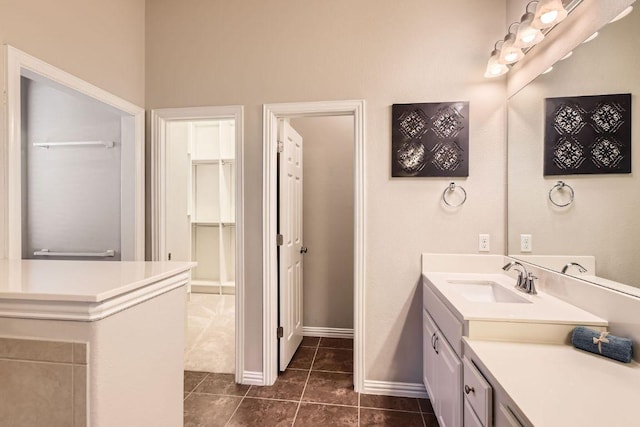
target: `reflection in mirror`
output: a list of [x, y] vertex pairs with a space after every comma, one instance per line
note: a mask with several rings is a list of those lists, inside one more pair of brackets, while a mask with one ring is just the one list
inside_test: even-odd
[[[640, 269], [636, 264], [640, 248], [640, 171], [632, 169], [640, 167], [640, 142], [638, 138], [640, 109], [635, 106], [640, 87], [640, 12], [634, 10], [630, 15], [601, 29], [598, 37], [575, 48], [571, 57], [555, 64], [551, 72], [540, 76], [512, 97], [508, 103], [508, 249], [511, 256], [567, 274], [624, 291], [632, 291], [627, 285], [640, 287]], [[593, 95], [619, 94], [632, 93], [631, 123], [632, 173], [620, 174], [543, 175], [545, 98]], [[562, 181], [574, 190], [574, 201], [566, 206], [558, 206], [549, 199], [549, 191]], [[555, 194], [563, 205], [568, 194], [556, 188]]]

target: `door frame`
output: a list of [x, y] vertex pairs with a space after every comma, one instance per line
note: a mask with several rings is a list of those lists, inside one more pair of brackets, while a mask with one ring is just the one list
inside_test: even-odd
[[162, 254], [166, 253], [166, 235], [164, 231], [166, 226], [166, 215], [164, 207], [166, 202], [166, 184], [165, 180], [166, 172], [166, 131], [167, 123], [173, 121], [182, 121], [226, 119], [234, 119], [236, 136], [235, 153], [235, 212], [236, 218], [235, 237], [236, 241], [235, 262], [235, 379], [236, 383], [242, 383], [244, 368], [244, 297], [245, 293], [244, 256], [244, 190], [243, 155], [244, 141], [243, 120], [244, 110], [243, 106], [215, 106], [155, 109], [151, 111], [151, 259], [155, 261], [163, 260]]
[[277, 327], [278, 301], [277, 294], [278, 276], [277, 253], [277, 156], [278, 120], [303, 117], [350, 116], [354, 117], [354, 387], [356, 392], [363, 390], [365, 366], [364, 361], [364, 315], [366, 259], [365, 248], [365, 157], [364, 153], [365, 135], [365, 100], [360, 100], [287, 103], [265, 104], [263, 108], [263, 317], [263, 385], [272, 385], [278, 377], [278, 367], [277, 352], [278, 348]]

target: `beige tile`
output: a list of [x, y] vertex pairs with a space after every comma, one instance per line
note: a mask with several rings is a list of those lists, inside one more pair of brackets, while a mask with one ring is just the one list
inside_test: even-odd
[[73, 364], [80, 364], [87, 365], [87, 343], [73, 343]]
[[2, 425], [26, 427], [68, 427], [73, 425], [72, 396], [72, 365], [35, 362], [28, 362], [8, 360], [0, 360], [0, 377], [2, 381], [2, 397], [0, 401], [0, 418]]
[[59, 362], [72, 363], [72, 343], [32, 340], [5, 338], [0, 338], [0, 358], [52, 362]]
[[229, 295], [197, 294], [193, 293], [187, 307], [187, 331], [185, 340], [184, 365], [186, 370], [222, 373], [235, 373], [235, 319], [234, 315], [235, 301], [235, 296]]
[[74, 422], [73, 427], [85, 427], [87, 424], [87, 366], [73, 366], [73, 416]]

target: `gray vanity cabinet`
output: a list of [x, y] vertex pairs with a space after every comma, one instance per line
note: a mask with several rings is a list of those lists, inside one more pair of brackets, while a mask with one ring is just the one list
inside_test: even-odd
[[[443, 330], [451, 331], [461, 330], [461, 326], [450, 313], [447, 308], [442, 305], [432, 292], [425, 287], [424, 293], [425, 299], [423, 314], [423, 380], [431, 401], [440, 426], [445, 427], [457, 427], [462, 425], [462, 364], [456, 352], [450, 343]], [[437, 320], [432, 317], [432, 313]], [[458, 346], [462, 343], [458, 342]]]

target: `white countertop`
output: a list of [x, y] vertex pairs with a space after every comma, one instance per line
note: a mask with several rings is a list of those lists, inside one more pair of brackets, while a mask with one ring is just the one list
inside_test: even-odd
[[432, 289], [443, 299], [458, 318], [465, 321], [495, 321], [548, 323], [559, 324], [577, 324], [607, 326], [608, 322], [601, 318], [541, 291], [536, 295], [531, 295], [515, 291], [521, 297], [532, 303], [486, 303], [470, 301], [447, 285], [449, 280], [477, 280], [492, 281], [511, 291], [514, 287], [515, 279], [505, 274], [499, 273], [479, 273], [425, 272], [424, 275], [431, 285]]
[[533, 425], [542, 427], [591, 426], [630, 426], [639, 424], [636, 407], [640, 402], [640, 365], [634, 362], [627, 364], [582, 351], [566, 345], [555, 345], [478, 341], [465, 338], [466, 343]]
[[68, 320], [95, 320], [115, 311], [126, 307], [188, 283], [188, 271], [197, 264], [188, 262], [82, 261], [24, 260], [0, 260], [0, 316], [12, 317], [45, 318]]

